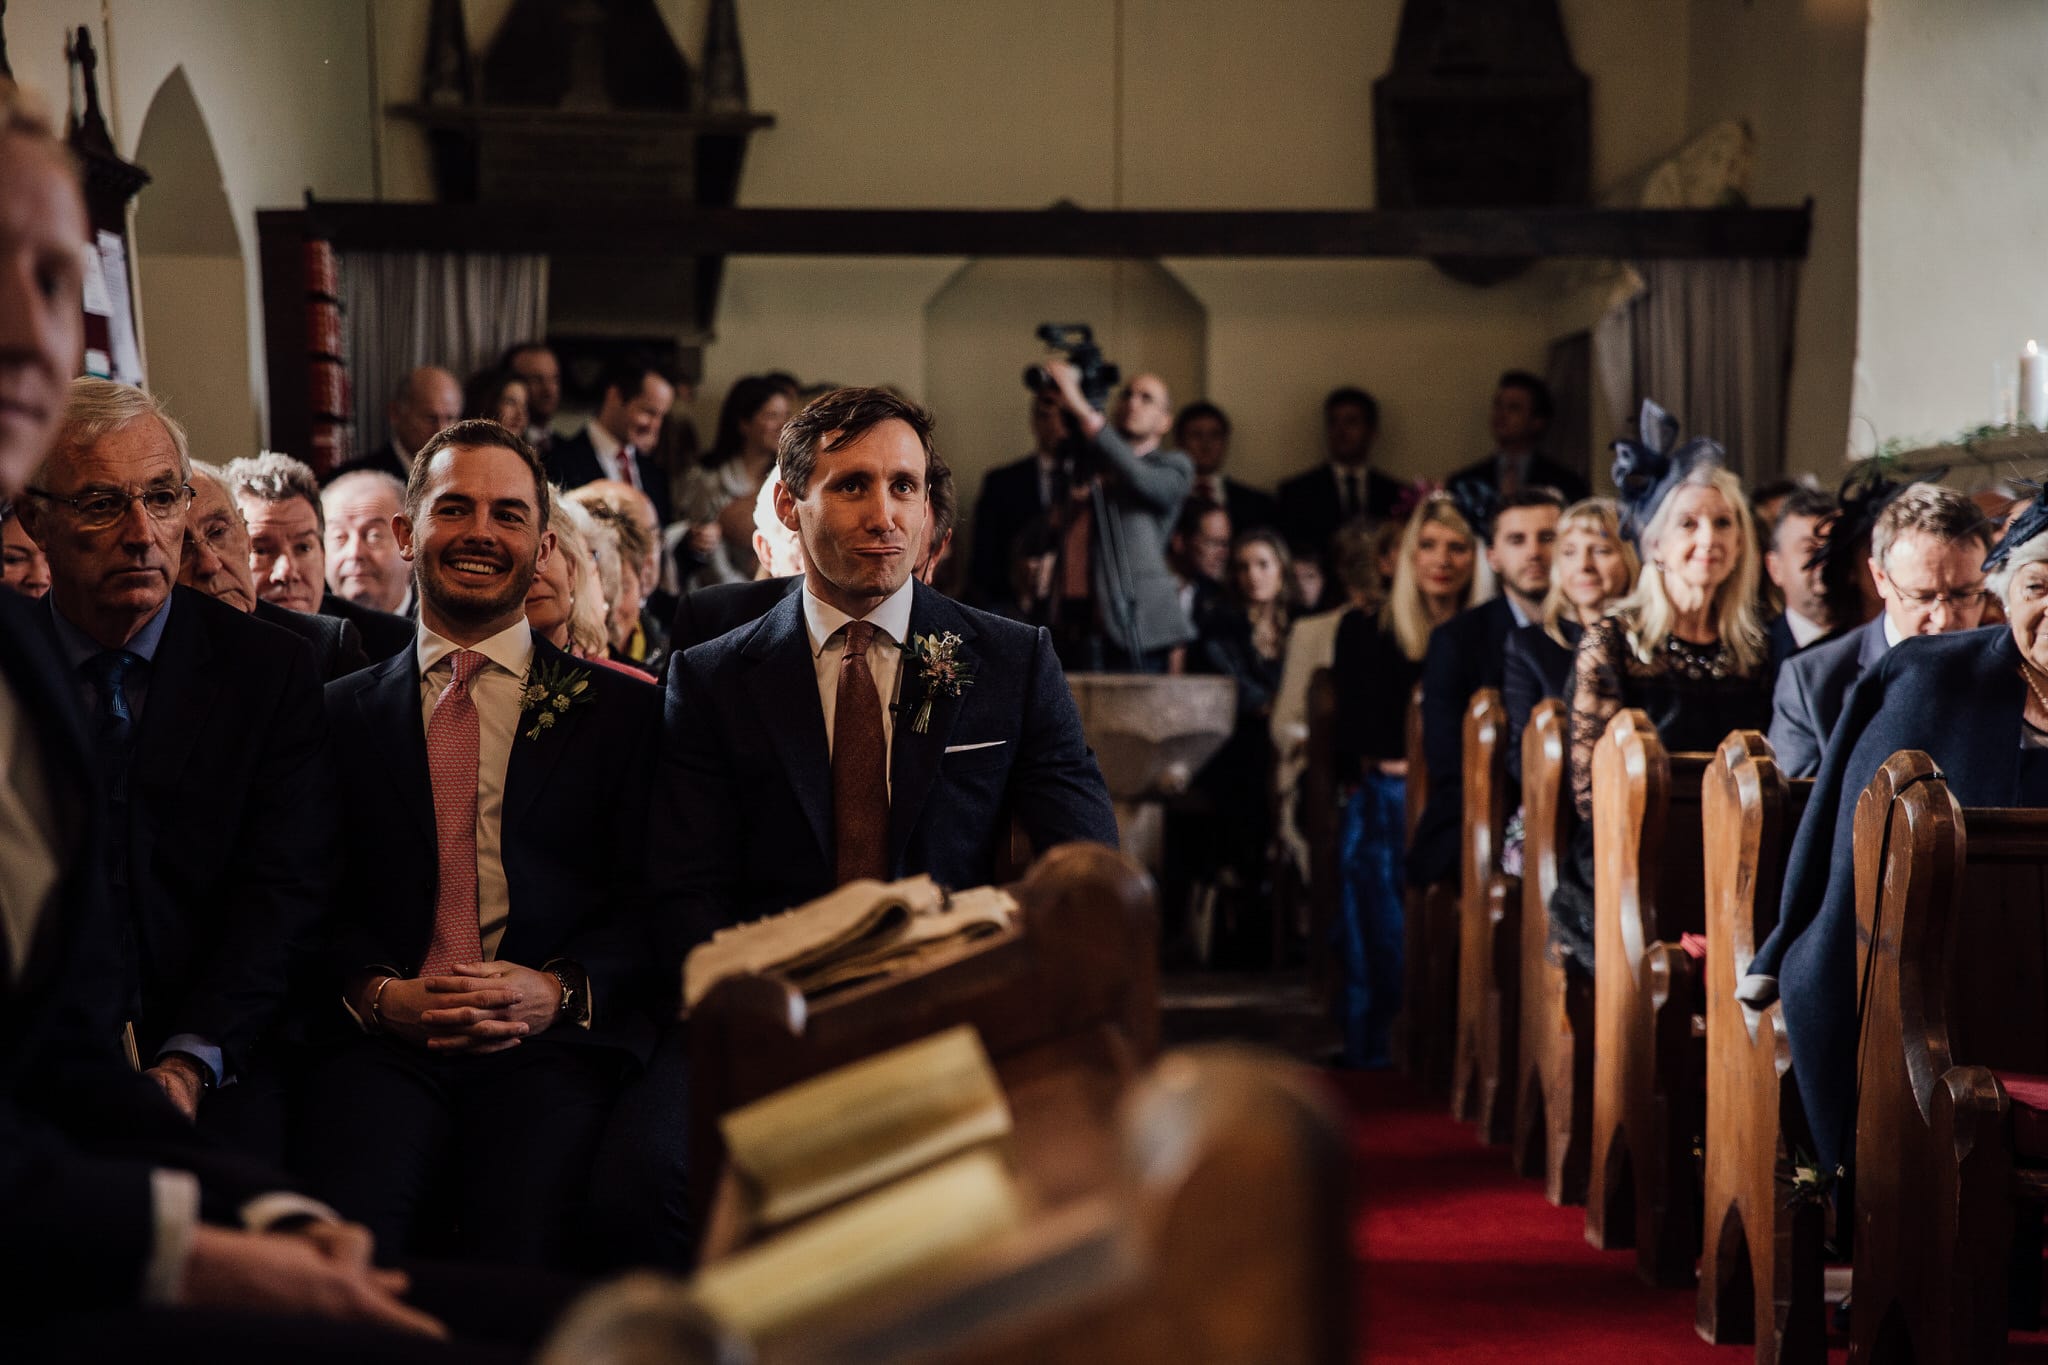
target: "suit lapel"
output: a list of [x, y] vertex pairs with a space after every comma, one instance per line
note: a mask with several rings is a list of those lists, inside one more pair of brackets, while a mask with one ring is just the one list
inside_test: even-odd
[[[523, 709], [516, 724], [505, 784], [505, 805], [502, 828], [512, 829], [545, 786], [564, 752], [570, 747], [566, 735], [582, 724], [589, 711], [600, 703], [594, 698], [559, 714], [556, 723], [528, 739], [532, 719]], [[544, 666], [565, 679], [592, 673], [596, 666], [574, 659], [537, 635], [528, 677], [536, 679]]]
[[[909, 842], [938, 773], [939, 765], [964, 701], [964, 696], [942, 695], [934, 696], [926, 732], [918, 733], [914, 722], [928, 691], [914, 658], [907, 656], [902, 661], [891, 749], [890, 785], [889, 864], [892, 875], [898, 874]], [[910, 631], [913, 637], [951, 632], [963, 639], [956, 655], [972, 673], [976, 660], [970, 643], [975, 633], [964, 613], [942, 595], [920, 583], [914, 587]]]
[[178, 588], [149, 673], [149, 684], [133, 760], [135, 781], [154, 787], [176, 788], [191, 752], [205, 727], [205, 718], [218, 707], [221, 674], [210, 666], [215, 650], [203, 612], [206, 602]]
[[370, 669], [371, 680], [355, 698], [401, 801], [431, 842], [436, 835], [420, 693], [421, 684], [416, 649], [407, 649]]
[[751, 666], [746, 675], [763, 726], [775, 748], [819, 848], [829, 862], [833, 851], [829, 741], [825, 731], [814, 658], [803, 619], [801, 591], [786, 594], [759, 622], [742, 649]]

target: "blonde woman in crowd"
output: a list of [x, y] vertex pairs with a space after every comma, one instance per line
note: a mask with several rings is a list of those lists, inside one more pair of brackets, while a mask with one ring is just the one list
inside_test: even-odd
[[562, 495], [551, 499], [549, 528], [557, 538], [554, 551], [542, 564], [528, 593], [524, 612], [533, 631], [572, 656], [638, 676], [641, 671], [610, 660], [608, 627], [609, 607], [593, 551], [593, 542], [605, 534], [587, 511]]
[[1405, 718], [1411, 693], [1420, 677], [1430, 631], [1460, 611], [1491, 596], [1493, 584], [1473, 528], [1449, 495], [1436, 492], [1423, 500], [1411, 517], [1400, 542], [1392, 586], [1376, 615], [1353, 608], [1339, 626], [1334, 658], [1339, 697], [1337, 748], [1340, 777], [1352, 785], [1339, 842], [1343, 881], [1338, 931], [1344, 981], [1342, 1007], [1346, 1064], [1384, 1067], [1388, 1061], [1388, 1029], [1399, 1006], [1402, 977], [1402, 864], [1405, 840]]

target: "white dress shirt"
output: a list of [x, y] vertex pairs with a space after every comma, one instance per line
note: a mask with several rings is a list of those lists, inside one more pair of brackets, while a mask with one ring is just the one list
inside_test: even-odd
[[1803, 649], [1827, 633], [1827, 627], [1812, 621], [1788, 607], [1784, 615], [1797, 647]]
[[639, 488], [637, 469], [629, 469], [623, 454], [626, 447], [594, 418], [588, 423], [586, 428], [601, 467], [606, 471], [606, 477]]
[[521, 698], [535, 650], [530, 626], [523, 618], [501, 632], [472, 646], [460, 646], [421, 624], [415, 648], [421, 675], [422, 724], [429, 724], [439, 698], [453, 676], [452, 656], [466, 647], [484, 655], [489, 662], [472, 678], [469, 691], [477, 712], [479, 735], [476, 823], [477, 895], [481, 949], [484, 960], [493, 960], [509, 919], [509, 890], [503, 862], [502, 824], [507, 773], [522, 711]]
[[[882, 734], [892, 787], [894, 714], [893, 707], [899, 688], [902, 658], [899, 646], [908, 639], [914, 580], [907, 579], [901, 588], [862, 618], [876, 626], [866, 658], [882, 705]], [[805, 624], [814, 661], [830, 755], [835, 729], [836, 698], [845, 646], [844, 627], [855, 619], [813, 595], [808, 577], [801, 597]]]

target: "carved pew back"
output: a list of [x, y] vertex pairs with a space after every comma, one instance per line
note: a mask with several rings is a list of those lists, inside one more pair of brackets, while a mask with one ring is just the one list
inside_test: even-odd
[[[1459, 929], [1457, 889], [1445, 882], [1421, 888], [1404, 888], [1404, 990], [1394, 1049], [1424, 1090], [1441, 1093], [1449, 1086], [1456, 1027]], [[1406, 716], [1405, 740], [1406, 764], [1405, 815], [1409, 845], [1427, 804], [1429, 785], [1423, 731], [1421, 685], [1411, 695]]]
[[1705, 930], [1700, 789], [1710, 755], [1668, 755], [1647, 715], [1636, 709], [1617, 713], [1596, 749], [1594, 766], [1595, 878], [1595, 1016], [1593, 1122], [1586, 1223], [1588, 1240], [1602, 1249], [1634, 1245], [1639, 1276], [1656, 1285], [1691, 1286], [1699, 1248], [1700, 1188], [1693, 1147], [1704, 1122], [1704, 1071], [1701, 972], [1678, 945], [1681, 934]]
[[1758, 1013], [1733, 997], [1759, 942], [1775, 927], [1790, 843], [1812, 788], [1811, 780], [1787, 781], [1766, 739], [1755, 731], [1738, 731], [1726, 738], [1705, 778], [1704, 815], [1707, 964], [1707, 1109], [1704, 1182], [1704, 1231], [1695, 1326], [1704, 1339], [1719, 1344], [1754, 1341], [1758, 1365], [1817, 1365], [1826, 1359], [1821, 1210], [1815, 1204], [1789, 1199], [1790, 1154], [1784, 1119], [1797, 1112], [1787, 1036], [1778, 1004]]
[[1859, 1063], [1852, 1359], [1885, 1360], [1907, 1343], [1922, 1365], [2003, 1360], [2008, 1328], [2039, 1319], [2039, 1272], [2008, 1278], [2013, 1263], [2038, 1264], [2041, 1207], [2048, 1199], [2048, 1052], [2048, 810], [1962, 809], [1925, 754], [1896, 754], [1880, 775], [1890, 800], [1868, 791], [1858, 807], [1856, 837], [1859, 937], [1869, 944]]
[[1451, 1099], [1453, 1115], [1476, 1122], [1482, 1141], [1505, 1144], [1510, 1138], [1519, 1022], [1520, 879], [1502, 879], [1500, 861], [1507, 823], [1517, 802], [1506, 768], [1506, 712], [1499, 691], [1489, 688], [1476, 692], [1466, 710], [1463, 735], [1463, 798], [1458, 1007]]
[[1574, 813], [1568, 787], [1565, 703], [1549, 698], [1535, 708], [1524, 730], [1522, 745], [1524, 830], [1520, 966], [1519, 1089], [1512, 1154], [1518, 1172], [1544, 1180], [1546, 1198], [1558, 1206], [1585, 1201], [1591, 1127], [1592, 983], [1552, 960], [1548, 946], [1549, 901], [1558, 884], [1560, 860], [1568, 855]]
[[691, 1015], [691, 1166], [701, 1208], [723, 1163], [716, 1121], [732, 1109], [837, 1067], [962, 1023], [974, 1025], [995, 1062], [1072, 1040], [1084, 1050], [1120, 1057], [1126, 1071], [1148, 1062], [1158, 1050], [1157, 913], [1151, 879], [1128, 858], [1101, 845], [1077, 843], [1058, 846], [1040, 858], [1013, 889], [1022, 910], [1020, 930], [909, 977], [868, 982], [811, 1002], [781, 977], [746, 974], [727, 978], [709, 991]]

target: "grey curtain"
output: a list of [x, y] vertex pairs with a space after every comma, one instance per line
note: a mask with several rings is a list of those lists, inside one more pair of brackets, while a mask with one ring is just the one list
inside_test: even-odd
[[548, 260], [546, 256], [411, 252], [350, 252], [337, 255], [343, 314], [343, 354], [353, 394], [352, 454], [374, 449], [389, 439], [386, 405], [403, 377], [420, 365], [441, 365], [463, 380], [515, 342], [545, 336]]
[[1683, 421], [1685, 436], [1704, 435], [1717, 439], [1727, 448], [1730, 468], [1752, 487], [1781, 475], [1785, 467], [1784, 432], [1798, 277], [1798, 262], [1763, 260], [1673, 260], [1636, 263], [1646, 288], [1623, 309], [1627, 362], [1632, 374], [1632, 412], [1643, 397], [1652, 397]]

